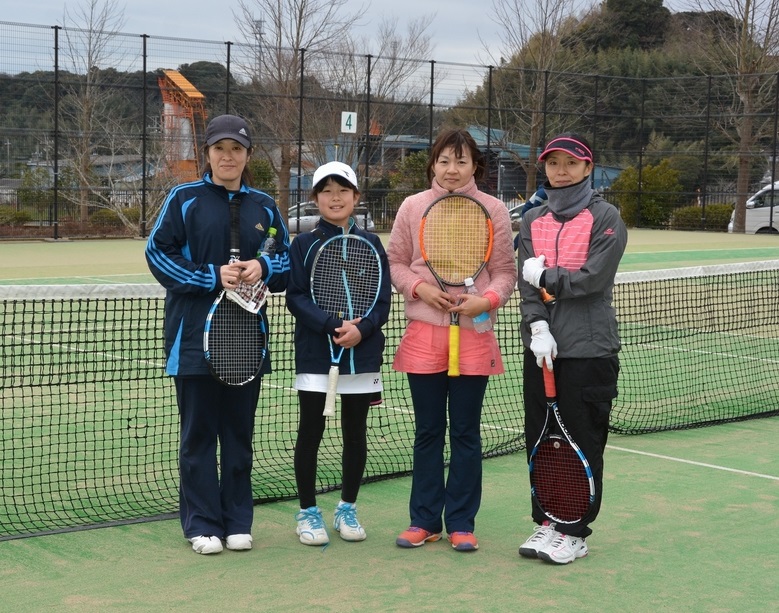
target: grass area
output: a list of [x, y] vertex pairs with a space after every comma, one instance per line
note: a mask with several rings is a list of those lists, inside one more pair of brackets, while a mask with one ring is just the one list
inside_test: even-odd
[[[148, 270], [144, 256], [145, 241], [136, 239], [113, 239], [109, 240], [69, 241], [26, 241], [0, 242], [0, 284], [103, 283], [155, 283]], [[620, 266], [620, 271], [640, 270], [771, 259], [779, 259], [779, 235], [737, 235], [733, 234], [630, 229], [627, 249]], [[382, 240], [386, 247], [389, 235], [381, 234]]]
[[[755, 537], [746, 544], [737, 518], [761, 518], [761, 531], [771, 535], [779, 526], [779, 482], [776, 475], [774, 441], [779, 434], [779, 417], [711, 428], [634, 437], [612, 436], [606, 454], [605, 504], [589, 540], [590, 556], [564, 567], [518, 557], [517, 548], [531, 531], [525, 458], [518, 454], [485, 460], [482, 508], [477, 519], [478, 552], [456, 554], [445, 540], [412, 550], [397, 548], [393, 539], [407, 526], [408, 477], [364, 485], [357, 504], [369, 538], [361, 543], [344, 543], [331, 532], [332, 542], [326, 549], [301, 546], [294, 532], [294, 500], [256, 506], [253, 551], [197, 557], [182, 536], [177, 520], [172, 520], [0, 542], [0, 586], [5, 610], [35, 613], [49, 611], [93, 613], [166, 611], [172, 613], [216, 606], [235, 612], [288, 610], [486, 613], [523, 610], [574, 610], [589, 613], [730, 613], [756, 613], [771, 610], [778, 596], [779, 553], [770, 538]], [[317, 498], [327, 515], [331, 514], [339, 496], [334, 492]]]

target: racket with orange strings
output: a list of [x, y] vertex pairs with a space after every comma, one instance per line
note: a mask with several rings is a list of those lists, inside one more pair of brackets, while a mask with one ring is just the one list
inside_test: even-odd
[[[423, 215], [419, 231], [419, 240], [422, 256], [442, 291], [448, 292], [447, 288], [464, 286], [466, 278], [471, 277], [474, 281], [487, 264], [492, 254], [494, 235], [492, 220], [485, 207], [472, 197], [460, 194], [449, 194], [438, 199], [429, 206]], [[459, 349], [460, 341], [459, 314], [451, 311], [449, 331], [449, 357], [448, 376], [459, 376]]]

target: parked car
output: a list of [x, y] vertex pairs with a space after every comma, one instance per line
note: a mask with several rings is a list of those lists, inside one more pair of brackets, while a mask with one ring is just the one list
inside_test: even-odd
[[[779, 232], [779, 199], [776, 195], [779, 190], [779, 181], [771, 185], [765, 186], [747, 200], [745, 214], [745, 234], [775, 234]], [[732, 234], [735, 215], [735, 209], [728, 225], [728, 232]]]
[[[313, 230], [317, 223], [320, 217], [316, 204], [311, 201], [289, 206], [288, 226], [290, 233], [301, 233]], [[355, 210], [353, 216], [359, 225], [371, 232], [375, 232], [375, 224], [370, 212], [363, 202]]]

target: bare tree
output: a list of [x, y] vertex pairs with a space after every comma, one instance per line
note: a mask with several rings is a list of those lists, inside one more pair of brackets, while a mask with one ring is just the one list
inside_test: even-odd
[[738, 153], [738, 169], [734, 232], [744, 233], [746, 201], [750, 193], [750, 178], [755, 149], [761, 137], [767, 135], [772, 136], [772, 122], [761, 117], [766, 109], [772, 109], [777, 93], [775, 88], [777, 64], [776, 54], [779, 49], [779, 0], [691, 0], [690, 4], [699, 12], [698, 29], [692, 33], [700, 51], [714, 71], [731, 76], [734, 95], [732, 112], [724, 113], [732, 123], [719, 125], [721, 131], [733, 141]]
[[560, 66], [561, 56], [560, 52], [562, 37], [578, 22], [574, 17], [577, 0], [492, 0], [491, 18], [500, 28], [498, 58], [485, 47], [492, 63], [505, 73], [513, 71], [522, 71], [520, 78], [504, 79], [512, 84], [506, 89], [497, 87], [494, 93], [496, 98], [495, 106], [499, 108], [514, 109], [511, 118], [497, 118], [504, 125], [519, 123], [529, 146], [529, 158], [517, 159], [517, 163], [523, 166], [527, 176], [526, 191], [529, 196], [536, 190], [536, 152], [541, 143], [544, 118], [545, 73], [552, 70], [573, 69], [572, 65]]
[[239, 0], [239, 13], [236, 17], [237, 27], [246, 40], [261, 46], [262, 52], [255, 55], [253, 61], [244, 63], [242, 68], [256, 90], [253, 105], [254, 114], [265, 136], [262, 143], [272, 143], [274, 150], [265, 152], [275, 167], [279, 184], [279, 207], [286, 214], [289, 204], [289, 186], [292, 166], [297, 159], [293, 144], [297, 139], [300, 124], [298, 100], [302, 80], [308, 78], [308, 62], [314, 63], [321, 54], [334, 49], [351, 35], [354, 27], [365, 14], [366, 8], [347, 13], [347, 0]]
[[64, 127], [78, 183], [78, 199], [81, 223], [87, 222], [90, 189], [95, 183], [92, 168], [92, 159], [100, 147], [100, 140], [105, 134], [99, 124], [108, 120], [111, 114], [107, 103], [111, 97], [110, 91], [102, 86], [105, 73], [99, 66], [115, 61], [110, 48], [113, 37], [124, 26], [124, 12], [115, 0], [87, 0], [71, 9], [65, 6], [63, 22], [64, 46], [63, 51], [65, 68], [71, 73], [64, 83], [61, 110]]
[[[306, 134], [315, 134], [318, 128], [323, 143], [329, 142], [339, 129], [337, 121], [344, 104], [350, 103], [359, 111], [361, 134], [365, 135], [364, 126], [369, 126], [367, 138], [342, 139], [343, 159], [352, 163], [363, 160], [368, 168], [372, 151], [388, 132], [399, 130], [412, 123], [428, 100], [430, 88], [429, 67], [432, 47], [427, 30], [434, 16], [423, 16], [407, 22], [405, 31], [400, 33], [397, 19], [381, 20], [375, 37], [343, 40], [335, 52], [324, 55], [317, 67], [317, 77], [331, 93], [340, 94], [325, 101], [321, 106], [330, 121], [324, 121], [320, 112], [314, 125], [306, 125]], [[325, 147], [313, 152], [322, 163], [328, 154]], [[351, 97], [350, 102], [343, 101], [343, 92]]]

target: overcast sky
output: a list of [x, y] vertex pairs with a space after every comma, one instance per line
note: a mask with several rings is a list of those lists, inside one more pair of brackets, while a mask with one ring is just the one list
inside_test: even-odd
[[[469, 64], [491, 64], [480, 39], [494, 41], [493, 56], [500, 57], [498, 39], [500, 28], [489, 17], [490, 0], [348, 0], [348, 4], [357, 7], [364, 5], [373, 7], [365, 16], [365, 23], [360, 34], [369, 35], [383, 17], [398, 19], [398, 30], [402, 33], [408, 20], [431, 14], [436, 15], [428, 31], [435, 47], [432, 58], [440, 62], [455, 62]], [[223, 2], [212, 0], [127, 0], [123, 3], [119, 0], [119, 5], [124, 6], [125, 26], [122, 31], [126, 33], [220, 41], [239, 41], [240, 37], [235, 26], [234, 11], [238, 13], [238, 3], [230, 0]], [[45, 25], [61, 25], [66, 2], [59, 0], [38, 0], [27, 2], [17, 0], [4, 3], [0, 21]], [[665, 0], [664, 5], [673, 11], [682, 10], [685, 0]], [[86, 5], [85, 0], [74, 0], [66, 3], [73, 8]], [[581, 5], [590, 5], [586, 0], [582, 0]]]

